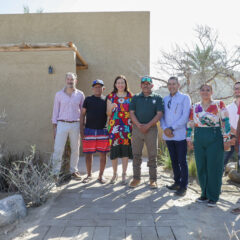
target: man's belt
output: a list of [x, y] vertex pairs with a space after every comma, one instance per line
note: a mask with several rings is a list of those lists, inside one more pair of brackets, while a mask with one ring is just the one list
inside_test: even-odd
[[71, 123], [80, 122], [78, 121], [71, 121], [61, 120], [57, 120], [61, 122]]

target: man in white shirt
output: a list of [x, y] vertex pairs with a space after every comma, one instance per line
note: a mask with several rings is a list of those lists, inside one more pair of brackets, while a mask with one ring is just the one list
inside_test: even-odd
[[229, 160], [234, 152], [234, 148], [236, 137], [236, 133], [238, 121], [239, 118], [238, 111], [240, 100], [240, 82], [236, 82], [234, 85], [234, 96], [235, 98], [233, 102], [227, 106], [227, 109], [229, 113], [229, 117], [231, 128], [231, 139], [232, 139], [231, 143], [231, 147], [230, 151], [225, 151], [224, 156], [224, 169]]

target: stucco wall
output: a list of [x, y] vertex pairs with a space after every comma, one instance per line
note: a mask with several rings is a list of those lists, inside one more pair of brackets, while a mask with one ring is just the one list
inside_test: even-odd
[[[103, 12], [101, 13], [66, 13], [22, 14], [0, 15], [0, 44], [21, 43], [58, 43], [71, 41], [77, 46], [78, 50], [90, 67], [86, 70], [77, 71], [79, 80], [78, 87], [87, 95], [91, 94], [91, 82], [97, 78], [104, 80], [106, 87], [106, 94], [111, 91], [114, 79], [118, 74], [123, 74], [127, 77], [131, 90], [135, 93], [140, 91], [139, 75], [149, 74], [150, 50], [150, 12]], [[52, 152], [52, 135], [51, 116], [54, 93], [64, 86], [64, 74], [69, 71], [76, 71], [73, 52], [0, 52], [0, 110], [5, 108], [9, 121], [5, 129], [0, 126], [0, 139], [4, 139], [8, 148], [12, 151], [23, 151], [31, 144], [37, 144], [37, 148], [42, 152]], [[55, 71], [53, 75], [47, 74], [47, 67], [53, 64]]]
[[0, 44], [28, 42], [32, 43], [59, 42], [66, 42], [71, 41], [75, 43], [80, 53], [89, 65], [89, 70], [78, 71], [79, 81], [79, 86], [87, 95], [91, 93], [89, 86], [91, 81], [97, 78], [103, 79], [106, 83], [106, 93], [112, 89], [112, 83], [115, 77], [119, 74], [125, 74], [130, 83], [130, 87], [133, 92], [139, 92], [139, 84], [136, 84], [138, 79], [137, 74], [144, 75], [149, 73], [150, 51], [150, 12], [102, 12], [100, 13], [66, 13], [24, 14], [0, 15]]
[[[7, 124], [0, 126], [0, 143], [4, 143], [8, 150], [12, 152], [20, 152], [28, 150], [32, 144], [36, 144], [38, 150], [44, 153], [48, 153], [52, 151], [53, 135], [51, 120], [53, 102], [56, 91], [64, 87], [65, 79], [65, 72], [70, 71], [75, 72], [75, 60], [73, 51], [66, 51], [54, 52], [18, 52], [6, 53], [0, 52], [0, 111], [4, 109], [7, 115]], [[55, 74], [48, 74], [48, 65], [54, 64]]]

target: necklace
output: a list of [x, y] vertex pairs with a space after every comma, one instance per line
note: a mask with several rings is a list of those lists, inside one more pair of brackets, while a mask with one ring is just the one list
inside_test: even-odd
[[204, 111], [206, 111], [211, 104], [212, 103], [212, 99], [210, 102], [211, 103], [203, 104], [201, 101], [202, 108], [203, 106]]
[[121, 95], [117, 93], [117, 95], [116, 93], [117, 97], [122, 98], [126, 97], [127, 94], [126, 93], [122, 94]]

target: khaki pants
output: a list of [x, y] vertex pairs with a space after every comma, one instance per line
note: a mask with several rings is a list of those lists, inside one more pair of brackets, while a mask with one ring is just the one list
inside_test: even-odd
[[57, 124], [57, 128], [54, 147], [54, 152], [52, 157], [53, 163], [53, 174], [59, 175], [60, 171], [62, 162], [62, 158], [68, 135], [70, 139], [71, 154], [70, 163], [70, 169], [71, 173], [78, 172], [79, 151], [80, 143], [80, 126], [79, 122], [72, 123], [68, 123], [62, 122], [59, 121]]
[[148, 163], [150, 180], [156, 181], [157, 177], [157, 150], [158, 134], [158, 130], [157, 126], [152, 126], [146, 134], [141, 133], [139, 129], [134, 125], [133, 124], [132, 137], [132, 141], [133, 161], [133, 175], [134, 179], [136, 179], [140, 180], [141, 176], [142, 151], [143, 149], [144, 143], [146, 144], [148, 155]]

